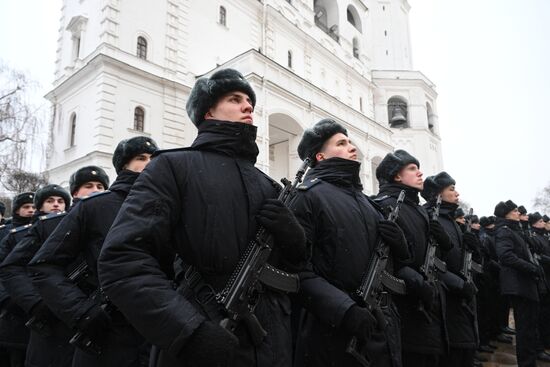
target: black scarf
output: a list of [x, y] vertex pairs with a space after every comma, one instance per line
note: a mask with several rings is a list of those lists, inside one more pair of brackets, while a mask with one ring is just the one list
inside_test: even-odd
[[320, 162], [307, 173], [306, 179], [317, 178], [332, 184], [342, 187], [353, 188], [362, 191], [363, 188], [359, 177], [360, 163], [356, 161], [335, 157]]
[[395, 183], [388, 183], [380, 185], [380, 192], [378, 196], [382, 196], [386, 195], [397, 198], [402, 190], [405, 190], [405, 201], [413, 205], [419, 205], [419, 190], [403, 184], [393, 182]]
[[520, 222], [503, 218], [497, 218], [496, 221], [496, 227], [498, 228], [506, 226], [513, 230], [514, 231], [520, 232], [521, 230]]
[[240, 158], [255, 163], [259, 150], [256, 143], [257, 126], [236, 122], [213, 120], [206, 120], [198, 126], [198, 135], [191, 146], [192, 149], [209, 151], [226, 155], [235, 158]]
[[109, 188], [110, 191], [122, 193], [124, 196], [128, 194], [132, 186], [136, 180], [139, 176], [140, 172], [135, 172], [128, 170], [122, 170], [117, 176], [116, 180]]
[[455, 219], [454, 216], [455, 212], [458, 207], [458, 204], [454, 204], [442, 201], [441, 203], [440, 210], [440, 214], [444, 214], [449, 216], [450, 218], [454, 220]]

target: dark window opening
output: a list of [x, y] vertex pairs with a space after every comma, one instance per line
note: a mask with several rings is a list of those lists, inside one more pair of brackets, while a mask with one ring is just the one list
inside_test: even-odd
[[145, 112], [143, 108], [141, 107], [136, 107], [134, 113], [134, 130], [143, 132], [144, 130], [144, 120]]
[[138, 57], [142, 59], [147, 59], [147, 40], [143, 37], [139, 36], [137, 40], [137, 53], [136, 51], [137, 57]]

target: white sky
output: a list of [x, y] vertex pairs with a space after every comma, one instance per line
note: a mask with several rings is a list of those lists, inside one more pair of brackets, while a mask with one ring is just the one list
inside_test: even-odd
[[[423, 72], [437, 85], [439, 119], [443, 142], [443, 157], [446, 171], [457, 180], [457, 187], [463, 200], [468, 201], [480, 216], [491, 214], [497, 201], [510, 199], [531, 209], [536, 192], [550, 182], [550, 125], [549, 121], [550, 107], [550, 26], [550, 0], [461, 0], [408, 0], [411, 6], [410, 21], [414, 68]], [[41, 96], [50, 90], [53, 75], [61, 4], [61, 0], [5, 0], [0, 3], [0, 58], [13, 67], [27, 72], [42, 84], [36, 94]], [[44, 100], [42, 104], [46, 109], [49, 104]]]

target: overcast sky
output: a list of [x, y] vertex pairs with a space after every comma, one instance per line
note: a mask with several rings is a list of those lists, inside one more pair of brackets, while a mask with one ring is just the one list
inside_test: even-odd
[[[460, 1], [440, 0], [408, 0], [412, 7], [410, 16], [412, 49], [414, 68], [423, 72], [436, 84], [438, 95], [438, 113], [443, 142], [443, 154], [445, 169], [456, 179], [461, 198], [470, 203], [479, 215], [492, 214], [494, 206], [499, 200], [511, 199], [531, 210], [533, 198], [540, 189], [550, 182], [550, 122], [550, 71], [550, 0], [464, 0]], [[62, 0], [5, 0], [0, 3], [0, 58], [13, 67], [26, 71], [43, 85], [36, 95], [43, 95], [50, 90], [53, 76], [57, 35]]]

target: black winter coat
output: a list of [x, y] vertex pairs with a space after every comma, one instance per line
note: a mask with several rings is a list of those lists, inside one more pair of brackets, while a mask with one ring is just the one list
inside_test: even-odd
[[[450, 250], [443, 253], [442, 258], [447, 263], [447, 273], [442, 275], [441, 278], [448, 290], [446, 300], [446, 317], [450, 348], [471, 349], [475, 348], [479, 342], [475, 297], [468, 303], [461, 295], [461, 291], [464, 285], [464, 282], [460, 275], [463, 263], [464, 253], [464, 248], [462, 231], [454, 219], [454, 212], [458, 206], [443, 202], [440, 209], [439, 222], [443, 227], [451, 239], [453, 246]], [[432, 207], [427, 205], [428, 211], [431, 212]]]
[[[358, 288], [379, 238], [378, 223], [383, 217], [375, 206], [363, 193], [359, 178], [359, 163], [338, 158], [321, 161], [315, 168], [309, 171], [303, 184], [299, 187], [299, 193], [291, 205], [306, 233], [309, 258], [307, 271], [300, 273], [301, 283], [299, 298], [307, 311], [302, 317], [298, 338], [296, 355], [298, 359], [303, 358], [295, 365], [318, 366], [361, 366], [358, 362], [345, 352], [347, 344], [352, 337], [339, 327], [346, 312], [356, 302], [350, 295]], [[379, 366], [392, 366], [392, 361], [388, 353], [388, 345], [395, 359], [393, 366], [401, 366], [400, 329], [395, 307], [392, 302], [387, 310], [389, 326], [387, 336], [380, 332], [374, 335], [371, 345], [371, 364]]]
[[[3, 306], [0, 315], [0, 345], [19, 348], [26, 348], [29, 337], [29, 330], [24, 326], [28, 318], [24, 311], [13, 302], [3, 283], [0, 286], [0, 302]], [[8, 234], [0, 243], [0, 263], [4, 260], [28, 231], [32, 224], [31, 222], [37, 219], [39, 214], [32, 217], [26, 218], [15, 216], [12, 223], [13, 227]]]
[[[255, 142], [256, 126], [230, 122], [208, 120], [200, 124], [198, 136], [190, 148], [159, 152], [137, 180], [114, 223], [101, 254], [99, 264], [100, 281], [106, 293], [141, 333], [153, 344], [161, 348], [162, 353], [180, 361], [165, 362], [162, 366], [184, 366], [185, 355], [178, 355], [189, 340], [193, 333], [207, 318], [195, 304], [174, 289], [172, 278], [173, 260], [176, 253], [187, 264], [193, 266], [217, 292], [223, 288], [257, 229], [256, 216], [265, 199], [277, 197], [279, 186], [254, 166], [258, 150]], [[291, 366], [290, 303], [288, 295], [266, 289], [254, 313], [268, 334], [258, 349], [253, 347], [243, 325], [237, 327], [236, 333], [240, 340], [240, 346], [236, 352], [237, 356], [227, 364], [231, 366]], [[287, 269], [275, 247], [269, 262], [276, 267]]]
[[496, 246], [497, 252], [501, 266], [500, 273], [500, 281], [501, 293], [504, 295], [512, 295], [529, 299], [538, 302], [539, 298], [538, 295], [537, 282], [538, 270], [536, 266], [529, 261], [528, 248], [523, 238], [519, 223], [514, 221], [498, 218], [496, 225], [497, 230], [496, 239]]
[[404, 280], [407, 286], [407, 295], [394, 297], [401, 318], [402, 328], [402, 345], [403, 351], [414, 353], [442, 355], [448, 347], [448, 338], [445, 326], [445, 294], [439, 281], [434, 282], [438, 295], [438, 300], [429, 312], [430, 322], [419, 310], [420, 301], [417, 291], [424, 283], [424, 279], [420, 272], [420, 267], [424, 261], [429, 239], [429, 218], [425, 208], [419, 205], [418, 191], [409, 187], [399, 184], [385, 184], [380, 187], [380, 192], [376, 200], [382, 207], [395, 207], [400, 190], [406, 189], [406, 197], [400, 211], [397, 223], [403, 231], [411, 249], [412, 262], [396, 262], [396, 275]]
[[[107, 233], [118, 211], [139, 173], [122, 170], [108, 191], [93, 194], [80, 200], [62, 220], [38, 251], [28, 265], [33, 284], [48, 307], [66, 324], [72, 328], [77, 328], [81, 319], [100, 306], [100, 300], [89, 297], [89, 293], [98, 286], [97, 271], [97, 259]], [[134, 330], [129, 325], [119, 312], [115, 311], [111, 316], [112, 322], [104, 339], [98, 342], [103, 343], [104, 353], [94, 361], [79, 361], [80, 365], [127, 366], [137, 366], [138, 348], [144, 343], [144, 339]], [[90, 268], [87, 279], [89, 286], [84, 290], [67, 277], [79, 259], [84, 259]], [[124, 351], [116, 354], [112, 350], [122, 345], [128, 348]], [[76, 349], [75, 356], [86, 356], [85, 352]], [[110, 335], [117, 335], [117, 340], [111, 342]]]

